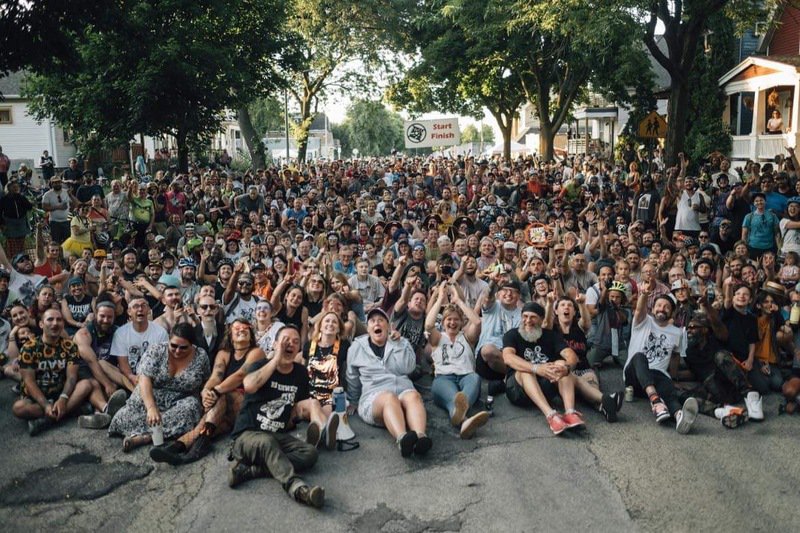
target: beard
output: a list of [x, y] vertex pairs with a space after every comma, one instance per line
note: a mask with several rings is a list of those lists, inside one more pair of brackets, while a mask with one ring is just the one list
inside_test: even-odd
[[695, 348], [701, 346], [704, 339], [703, 335], [695, 334], [691, 334], [687, 336], [687, 343], [690, 348]]
[[519, 328], [519, 334], [526, 342], [533, 343], [537, 342], [541, 338], [543, 331], [540, 325], [530, 329]]
[[669, 320], [670, 316], [666, 313], [662, 312], [657, 312], [659, 313], [654, 313], [654, 316], [657, 321], [664, 322], [668, 320]]

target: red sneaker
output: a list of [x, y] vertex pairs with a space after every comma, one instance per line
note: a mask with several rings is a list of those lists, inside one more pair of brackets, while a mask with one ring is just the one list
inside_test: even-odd
[[558, 435], [567, 429], [567, 425], [561, 415], [556, 412], [547, 417], [547, 419], [550, 428], [554, 435]]
[[562, 417], [563, 421], [568, 429], [576, 428], [585, 426], [585, 423], [580, 412], [576, 411], [571, 411], [573, 412], [565, 413]]

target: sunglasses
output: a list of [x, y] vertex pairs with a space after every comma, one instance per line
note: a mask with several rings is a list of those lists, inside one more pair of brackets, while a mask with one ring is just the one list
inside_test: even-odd
[[191, 345], [189, 344], [178, 344], [170, 342], [169, 344], [170, 348], [171, 348], [176, 351], [181, 351], [190, 349]]
[[219, 307], [215, 304], [202, 304], [198, 306], [198, 307], [203, 310], [210, 310], [208, 309], [214, 310], [218, 308]]
[[239, 281], [238, 284], [240, 286], [252, 286], [253, 284], [252, 282], [248, 281]]

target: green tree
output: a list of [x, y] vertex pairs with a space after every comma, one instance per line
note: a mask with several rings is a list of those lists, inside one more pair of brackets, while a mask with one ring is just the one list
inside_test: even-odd
[[352, 147], [349, 136], [349, 129], [346, 124], [331, 124], [331, 128], [334, 138], [338, 140], [340, 144], [340, 158], [349, 158], [352, 154]]
[[249, 113], [254, 127], [258, 134], [263, 137], [269, 131], [284, 130], [284, 106], [283, 102], [272, 96], [259, 98], [248, 106]]
[[689, 84], [693, 89], [690, 95], [686, 129], [686, 143], [687, 155], [691, 161], [698, 163], [714, 150], [729, 154], [732, 147], [732, 140], [727, 125], [723, 123], [722, 118], [725, 107], [725, 95], [718, 83], [719, 78], [736, 65], [738, 59], [734, 23], [723, 11], [711, 16], [708, 25], [713, 32], [708, 38], [709, 51], [699, 46], [696, 53], [695, 66], [689, 76]]
[[513, 49], [508, 46], [507, 31], [495, 25], [490, 30], [483, 29], [481, 23], [473, 24], [473, 20], [484, 21], [488, 0], [455, 1], [452, 5], [435, 0], [416, 2], [413, 11], [406, 13], [396, 11], [396, 19], [391, 20], [384, 32], [399, 48], [411, 55], [416, 55], [414, 65], [405, 72], [403, 77], [388, 88], [387, 95], [391, 102], [406, 109], [413, 114], [435, 111], [456, 113], [482, 119], [485, 107], [495, 119], [503, 136], [506, 157], [510, 158], [511, 132], [514, 118], [526, 98], [517, 75], [507, 69]]
[[[653, 56], [669, 73], [671, 81], [667, 117], [668, 126], [665, 147], [667, 165], [677, 163], [677, 155], [685, 150], [687, 135], [690, 124], [690, 101], [692, 92], [699, 88], [692, 84], [692, 77], [698, 57], [698, 45], [703, 42], [705, 32], [709, 27], [709, 22], [715, 15], [724, 11], [737, 24], [748, 23], [779, 2], [754, 2], [750, 0], [686, 0], [673, 2], [641, 0], [629, 3], [637, 13], [645, 13], [646, 19], [644, 41]], [[658, 41], [663, 38], [667, 45], [666, 53], [659, 50]], [[663, 36], [655, 34], [659, 22], [663, 28]], [[716, 86], [716, 80], [709, 81]]]
[[383, 56], [387, 44], [376, 29], [377, 22], [393, 12], [395, 5], [409, 0], [362, 0], [355, 2], [348, 0], [293, 0], [290, 18], [286, 26], [294, 46], [286, 50], [299, 60], [291, 68], [283, 69], [281, 73], [289, 90], [299, 109], [299, 118], [293, 126], [294, 135], [298, 145], [298, 160], [305, 161], [310, 127], [318, 110], [320, 100], [336, 91], [349, 94], [368, 93], [375, 88], [375, 73], [386, 69], [393, 63]]
[[403, 137], [403, 120], [399, 115], [388, 110], [383, 103], [377, 101], [357, 100], [349, 106], [344, 124], [346, 128], [348, 141], [351, 148], [358, 149], [360, 155], [367, 156], [384, 156], [390, 154], [392, 150], [401, 150], [404, 144]]
[[[137, 134], [172, 135], [177, 141], [180, 169], [187, 170], [190, 145], [204, 144], [219, 127], [225, 109], [238, 109], [276, 86], [275, 66], [285, 45], [283, 34], [263, 32], [265, 28], [279, 23], [285, 11], [284, 0], [237, 0], [223, 4], [214, 0], [122, 0], [114, 4], [118, 20], [116, 24], [102, 28], [91, 25], [72, 34], [77, 60], [68, 62], [56, 60], [48, 69], [31, 77], [27, 89], [36, 117], [50, 116], [73, 132], [80, 141], [94, 145], [116, 146]], [[254, 140], [244, 132], [248, 145]]]
[[[461, 132], [461, 143], [476, 142], [482, 142], [488, 145], [492, 145], [494, 142], [494, 131], [488, 124], [483, 124], [480, 132], [474, 124], [469, 124]], [[481, 137], [481, 132], [484, 134]]]

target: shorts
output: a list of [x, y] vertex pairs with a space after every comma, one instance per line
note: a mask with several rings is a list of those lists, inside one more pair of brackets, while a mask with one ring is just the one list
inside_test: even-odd
[[[497, 372], [490, 367], [483, 358], [480, 353], [480, 349], [476, 349], [476, 373], [481, 377], [489, 381], [503, 381], [506, 377], [504, 374]], [[492, 343], [486, 343], [482, 346], [492, 345]]]
[[78, 372], [78, 381], [86, 379], [93, 379], [94, 377], [90, 368], [86, 365], [79, 365]]
[[[519, 407], [533, 407], [533, 403], [526, 393], [521, 383], [515, 378], [516, 371], [511, 370], [506, 379], [506, 395], [510, 403]], [[558, 386], [539, 376], [535, 376], [543, 393], [549, 401], [558, 396]]]
[[[383, 424], [375, 420], [373, 413], [373, 405], [375, 400], [379, 395], [387, 392], [394, 394], [394, 392], [390, 390], [380, 390], [363, 397], [359, 400], [357, 412], [362, 421], [370, 425], [378, 427], [383, 427]], [[396, 397], [401, 398], [405, 393], [417, 390], [412, 387], [398, 392]]]

